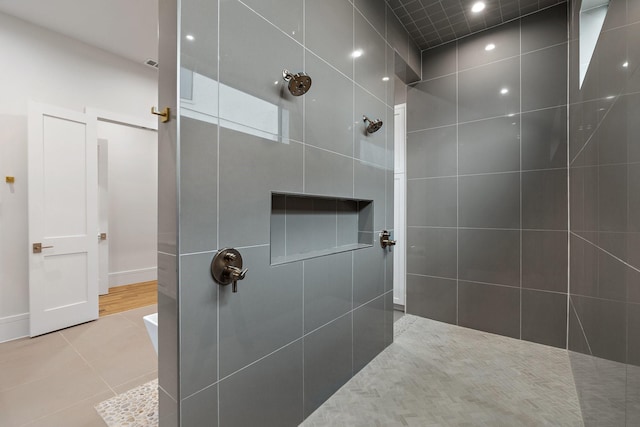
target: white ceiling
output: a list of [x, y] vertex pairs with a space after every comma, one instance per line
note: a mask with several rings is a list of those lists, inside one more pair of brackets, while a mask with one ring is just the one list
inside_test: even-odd
[[158, 0], [0, 0], [0, 12], [17, 17], [34, 24], [79, 40], [139, 63], [149, 59], [157, 60], [158, 28]]

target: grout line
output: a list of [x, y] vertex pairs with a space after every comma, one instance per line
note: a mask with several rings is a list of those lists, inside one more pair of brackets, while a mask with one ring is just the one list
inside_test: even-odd
[[519, 111], [520, 115], [519, 126], [519, 133], [520, 137], [518, 138], [519, 150], [519, 167], [520, 171], [519, 176], [519, 223], [519, 279], [520, 288], [519, 294], [519, 338], [522, 339], [522, 315], [523, 311], [522, 298], [523, 298], [522, 285], [523, 257], [522, 259], [523, 245], [522, 241], [523, 239], [523, 199], [522, 195], [523, 191], [522, 150], [522, 125], [523, 121], [521, 117], [522, 115], [522, 46], [522, 20], [518, 19], [519, 51]]
[[[21, 426], [26, 427], [30, 426], [39, 421], [42, 421], [49, 417], [59, 414], [78, 405], [85, 403], [93, 399], [101, 394], [106, 392], [100, 392], [84, 398], [81, 400], [69, 405], [65, 406], [45, 415], [35, 419], [29, 421], [25, 424], [21, 424]], [[97, 405], [92, 405], [90, 406], [94, 407]], [[117, 394], [114, 396], [113, 397], [117, 396]]]
[[[460, 245], [459, 247], [460, 235], [460, 217], [459, 213], [460, 199], [459, 188], [460, 184], [459, 157], [459, 147], [460, 143], [459, 138], [459, 126], [460, 128], [459, 118], [459, 45], [457, 41], [455, 42], [456, 60], [456, 70], [455, 74], [456, 82], [456, 157], [456, 325], [459, 325], [459, 259]], [[406, 228], [408, 229], [408, 224]]]
[[471, 227], [439, 226], [428, 226], [408, 225], [407, 228], [422, 229], [431, 229], [438, 230], [436, 229], [452, 230], [456, 229], [465, 230], [480, 230], [487, 231], [485, 230], [496, 231], [519, 231], [521, 230], [527, 232], [565, 232], [568, 230], [564, 229], [551, 230], [547, 229], [532, 229], [522, 228], [524, 229], [516, 228], [502, 228], [480, 227]]
[[354, 318], [353, 314], [354, 310], [354, 260], [354, 252], [351, 252], [351, 310], [348, 312], [351, 313], [351, 376], [355, 375], [354, 374], [354, 356], [355, 352], [354, 347]]
[[[220, 286], [216, 286], [216, 380], [216, 384], [219, 384], [220, 375], [220, 295], [221, 293]], [[218, 134], [217, 149], [218, 153], [217, 158], [217, 215], [216, 222], [217, 232], [216, 236], [217, 240], [217, 248], [220, 249], [220, 162], [220, 125], [218, 125], [217, 134]], [[220, 82], [220, 60], [221, 18], [221, 2], [217, 1], [217, 55], [218, 59], [217, 63], [218, 83], [218, 115], [220, 115]], [[216, 394], [217, 400], [216, 404], [217, 420], [218, 425], [220, 425], [220, 400], [219, 385], [218, 385]]]
[[602, 248], [581, 236], [573, 232], [570, 232], [570, 234], [575, 236], [584, 241], [588, 243], [597, 249], [603, 252], [629, 268], [630, 268], [640, 273], [640, 269], [634, 266], [619, 258], [613, 254], [606, 250]]
[[[571, 85], [570, 84], [570, 71], [571, 59], [569, 43], [567, 43], [566, 59], [567, 61], [567, 70], [566, 81], [567, 87], [566, 100], [567, 104], [565, 108], [566, 114], [566, 158], [567, 180], [567, 268], [567, 307], [565, 349], [569, 351], [570, 317], [571, 277], [571, 246], [570, 242], [571, 230], [571, 185], [570, 174], [571, 170], [570, 163], [570, 113], [569, 109]], [[570, 21], [572, 17], [570, 2], [566, 4], [568, 21], [567, 26], [567, 39], [570, 39]]]
[[[590, 345], [583, 326], [581, 321], [578, 315], [574, 305], [570, 305], [570, 307], [572, 307], [579, 325], [584, 338], [585, 342], [587, 345], [590, 355], [593, 356], [593, 352]], [[567, 298], [570, 299], [570, 298], [571, 297]]]

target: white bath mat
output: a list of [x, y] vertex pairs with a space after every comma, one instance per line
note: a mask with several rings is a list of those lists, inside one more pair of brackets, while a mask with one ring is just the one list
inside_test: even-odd
[[156, 379], [102, 402], [95, 406], [96, 410], [106, 423], [108, 427], [158, 427], [158, 381]]

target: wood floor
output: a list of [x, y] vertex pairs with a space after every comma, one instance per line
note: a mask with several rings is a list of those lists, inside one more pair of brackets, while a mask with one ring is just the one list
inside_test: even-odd
[[157, 304], [157, 281], [151, 281], [110, 288], [108, 294], [99, 297], [99, 315], [100, 317], [154, 304]]

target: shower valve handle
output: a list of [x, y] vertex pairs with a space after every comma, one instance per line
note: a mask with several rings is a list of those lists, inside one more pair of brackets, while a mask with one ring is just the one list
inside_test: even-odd
[[211, 267], [211, 273], [215, 281], [221, 285], [226, 285], [233, 284], [232, 288], [232, 292], [237, 292], [237, 282], [244, 279], [248, 270], [247, 268], [243, 269], [243, 262], [241, 254], [236, 249], [230, 248], [226, 248], [219, 251], [212, 260]]
[[233, 282], [232, 288], [232, 292], [237, 293], [237, 281], [245, 278], [248, 268], [246, 268], [243, 270], [237, 267], [233, 266], [226, 266], [225, 272], [228, 276], [232, 278]]
[[385, 230], [383, 230], [380, 234], [380, 242], [381, 246], [383, 249], [389, 246], [395, 246], [397, 242], [395, 241], [397, 240], [391, 240], [389, 231]]

